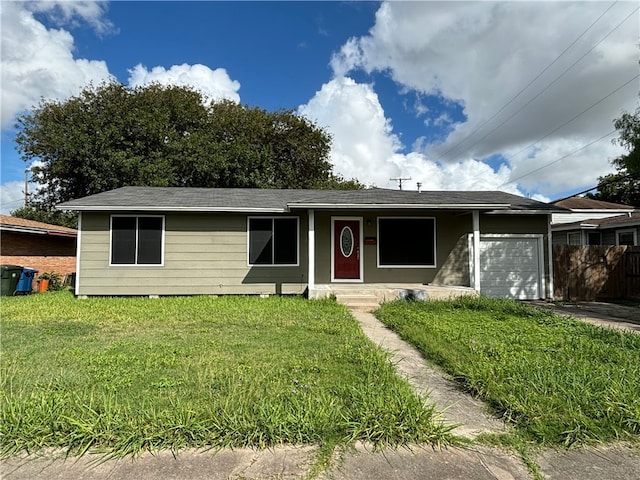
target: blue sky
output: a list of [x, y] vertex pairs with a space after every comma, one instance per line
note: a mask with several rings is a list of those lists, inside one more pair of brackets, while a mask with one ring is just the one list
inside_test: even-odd
[[189, 84], [213, 98], [226, 98], [267, 109], [295, 109], [328, 130], [334, 137], [331, 160], [336, 172], [374, 186], [396, 188], [395, 177], [411, 177], [405, 188], [415, 188], [418, 181], [425, 190], [497, 189], [551, 200], [595, 185], [598, 176], [614, 171], [609, 161], [622, 152], [613, 143], [613, 118], [638, 106], [638, 55], [639, 19], [637, 2], [389, 2], [2, 2], [2, 213], [21, 206], [25, 164], [15, 150], [13, 125], [16, 113], [32, 107], [40, 98], [65, 100], [89, 83], [111, 78], [132, 86], [152, 82]]

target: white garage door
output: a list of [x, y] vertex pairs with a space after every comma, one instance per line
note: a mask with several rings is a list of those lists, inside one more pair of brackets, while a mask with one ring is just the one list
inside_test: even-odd
[[481, 236], [480, 245], [480, 290], [482, 294], [492, 297], [523, 299], [536, 299], [544, 297], [543, 283], [542, 242], [542, 236]]

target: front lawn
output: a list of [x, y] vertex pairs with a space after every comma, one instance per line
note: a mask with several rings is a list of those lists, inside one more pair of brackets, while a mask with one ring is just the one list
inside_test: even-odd
[[482, 298], [463, 298], [455, 301], [397, 302], [385, 304], [376, 313], [379, 319], [419, 349], [425, 357], [442, 366], [470, 391], [488, 401], [498, 413], [514, 424], [525, 439], [548, 445], [588, 444], [620, 439], [637, 441], [640, 434], [640, 335], [611, 330], [560, 317], [546, 311], [511, 301]]
[[434, 412], [395, 373], [384, 352], [366, 339], [348, 310], [332, 301], [308, 301], [298, 298], [215, 297], [135, 298], [92, 298], [79, 301], [66, 292], [50, 293], [1, 299], [2, 336], [0, 454], [60, 446], [75, 454], [98, 449], [118, 455], [162, 448], [248, 446], [265, 447], [283, 443], [332, 445], [348, 443], [358, 439], [380, 444], [447, 443], [448, 432], [436, 422]]

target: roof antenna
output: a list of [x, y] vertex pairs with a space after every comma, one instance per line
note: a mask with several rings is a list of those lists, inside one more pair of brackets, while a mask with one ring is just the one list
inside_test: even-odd
[[411, 180], [411, 177], [398, 177], [396, 178], [390, 178], [391, 181], [396, 181], [398, 182], [399, 190], [402, 190], [402, 182], [406, 180]]

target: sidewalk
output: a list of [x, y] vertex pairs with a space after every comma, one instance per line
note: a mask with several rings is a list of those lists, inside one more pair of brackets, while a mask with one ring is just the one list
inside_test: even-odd
[[[0, 463], [0, 477], [4, 480], [196, 480], [300, 480], [309, 478], [317, 449], [313, 447], [280, 447], [275, 449], [258, 451], [249, 449], [210, 451], [183, 450], [174, 456], [171, 452], [145, 453], [135, 459], [128, 458], [98, 463], [101, 456], [89, 454], [79, 458], [70, 458], [36, 455], [5, 460]], [[364, 445], [357, 445], [355, 450], [337, 454], [329, 469], [319, 475], [317, 480], [404, 480], [408, 479], [443, 480], [529, 480], [533, 478], [518, 459], [500, 450], [484, 447], [433, 449], [426, 447], [405, 448], [375, 452]], [[605, 447], [567, 452], [546, 451], [538, 459], [541, 472], [548, 480], [629, 480], [637, 478], [640, 470], [640, 452], [624, 447]]]

